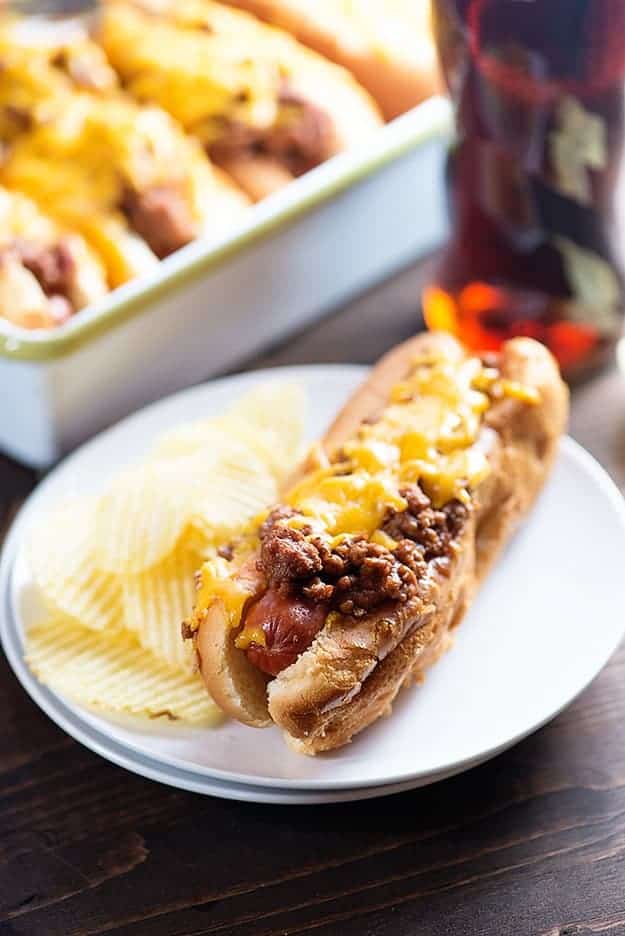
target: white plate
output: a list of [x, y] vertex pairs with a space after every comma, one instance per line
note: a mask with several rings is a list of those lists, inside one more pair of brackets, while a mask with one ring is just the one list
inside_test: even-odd
[[[620, 493], [593, 459], [571, 440], [565, 440], [553, 477], [528, 522], [502, 558], [458, 632], [456, 645], [432, 670], [424, 686], [402, 694], [391, 716], [369, 729], [343, 750], [312, 759], [289, 752], [277, 730], [256, 731], [230, 722], [213, 731], [106, 719], [65, 702], [37, 685], [21, 659], [19, 641], [28, 622], [31, 586], [20, 550], [24, 529], [64, 495], [101, 489], [121, 465], [142, 454], [159, 432], [177, 423], [215, 413], [257, 380], [295, 378], [306, 384], [311, 404], [307, 426], [311, 438], [318, 434], [363, 375], [363, 368], [314, 366], [253, 373], [225, 379], [174, 396], [135, 415], [82, 448], [51, 474], [32, 496], [14, 526], [3, 557], [0, 587], [9, 611], [2, 622], [2, 638], [11, 663], [30, 694], [66, 730], [107, 757], [138, 772], [173, 784], [236, 797], [247, 787], [249, 798], [299, 802], [365, 796], [423, 784], [459, 772], [500, 752], [552, 718], [592, 680], [618, 645], [624, 629], [625, 578], [622, 574], [622, 556], [625, 550], [625, 509]], [[11, 620], [17, 630], [11, 639]]]
[[[230, 782], [184, 770], [139, 754], [134, 750], [117, 743], [106, 733], [101, 732], [86, 720], [83, 713], [63, 702], [61, 698], [35, 681], [23, 659], [22, 641], [7, 601], [6, 617], [2, 624], [2, 642], [9, 661], [21, 683], [36, 703], [58, 725], [76, 740], [113, 763], [141, 776], [181, 789], [227, 799], [272, 804], [295, 805], [311, 805], [329, 802], [343, 802], [372, 798], [401, 792], [422, 785], [418, 780], [375, 787], [325, 791], [300, 789], [290, 790]], [[425, 781], [433, 782], [442, 776]]]

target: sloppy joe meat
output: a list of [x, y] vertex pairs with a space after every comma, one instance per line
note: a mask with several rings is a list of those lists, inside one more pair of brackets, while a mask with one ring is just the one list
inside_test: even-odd
[[196, 225], [190, 207], [183, 191], [176, 184], [153, 186], [141, 191], [129, 187], [124, 191], [121, 207], [131, 226], [146, 242], [155, 254], [162, 259], [190, 242], [196, 235]]
[[47, 295], [58, 295], [67, 297], [71, 291], [76, 271], [73, 257], [68, 247], [62, 240], [55, 244], [43, 246], [23, 240], [16, 243], [15, 248], [24, 266], [36, 277], [42, 288]]
[[347, 535], [337, 546], [331, 546], [304, 523], [297, 530], [287, 523], [297, 512], [287, 507], [276, 508], [260, 529], [261, 548], [258, 564], [267, 584], [266, 599], [262, 598], [246, 612], [245, 625], [263, 628], [266, 646], [252, 642], [247, 652], [251, 661], [266, 672], [275, 675], [293, 662], [312, 642], [331, 610], [357, 618], [388, 602], [404, 603], [417, 595], [430, 564], [448, 560], [467, 515], [467, 508], [454, 500], [440, 510], [433, 509], [430, 500], [416, 483], [401, 490], [408, 506], [404, 511], [388, 510], [382, 528], [397, 544], [391, 549], [370, 541], [363, 535]]
[[333, 132], [331, 120], [323, 110], [285, 87], [280, 98], [282, 109], [280, 118], [265, 140], [265, 151], [277, 158], [297, 177], [323, 162], [330, 154]]
[[295, 176], [301, 175], [323, 162], [332, 154], [333, 128], [330, 117], [317, 106], [285, 87], [280, 96], [278, 118], [271, 127], [257, 128], [233, 121], [224, 126], [224, 133], [209, 149], [209, 156], [219, 164], [231, 158], [247, 154], [272, 155]]
[[76, 275], [76, 265], [70, 249], [63, 239], [53, 244], [39, 244], [19, 237], [0, 251], [0, 263], [12, 258], [22, 264], [33, 275], [48, 298], [48, 313], [55, 323], [61, 324], [73, 315], [76, 310], [72, 301], [71, 296]]

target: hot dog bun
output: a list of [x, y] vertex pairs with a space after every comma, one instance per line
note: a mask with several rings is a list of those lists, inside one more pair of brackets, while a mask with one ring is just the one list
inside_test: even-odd
[[264, 20], [288, 31], [304, 44], [349, 70], [378, 103], [386, 119], [391, 119], [408, 110], [441, 89], [430, 20], [430, 5], [428, 0], [395, 0], [390, 4], [360, 0], [347, 4], [338, 0], [322, 0], [313, 4], [302, 0], [228, 0], [229, 4], [248, 10]]
[[[272, 721], [281, 727], [289, 744], [302, 753], [313, 754], [340, 746], [389, 710], [401, 686], [422, 680], [425, 672], [450, 643], [450, 631], [459, 623], [490, 567], [539, 493], [551, 467], [568, 413], [568, 394], [553, 357], [543, 346], [529, 339], [515, 339], [505, 344], [496, 362], [502, 379], [519, 383], [539, 401], [530, 405], [521, 395], [496, 399], [483, 416], [478, 443], [487, 456], [490, 471], [471, 493], [471, 504], [444, 566], [433, 565], [419, 594], [402, 604], [389, 602], [357, 619], [341, 614], [329, 617], [311, 645], [273, 679], [261, 673], [234, 644], [234, 632], [222, 601], [217, 598], [202, 615], [196, 639], [202, 673], [210, 693], [227, 712], [246, 723], [260, 726]], [[322, 440], [322, 449], [330, 456], [342, 447], [364, 420], [376, 419], [388, 404], [389, 392], [407, 373], [416, 356], [443, 355], [446, 360], [461, 362], [467, 355], [461, 345], [449, 335], [429, 334], [410, 340], [384, 356], [361, 387], [346, 404]], [[263, 585], [254, 555], [239, 574], [253, 581], [252, 590]], [[309, 462], [302, 467], [302, 477], [312, 468]]]

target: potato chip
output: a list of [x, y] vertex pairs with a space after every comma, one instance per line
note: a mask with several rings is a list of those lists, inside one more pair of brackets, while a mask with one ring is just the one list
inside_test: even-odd
[[193, 723], [215, 723], [221, 719], [220, 712], [208, 695], [198, 674], [184, 673], [158, 661], [129, 634], [118, 634], [114, 641], [105, 635], [92, 632], [70, 621], [52, 619], [29, 630], [26, 641], [26, 659], [33, 672], [42, 683], [79, 704], [115, 713], [128, 713], [156, 718], [161, 717]]
[[191, 643], [181, 638], [181, 623], [192, 612], [196, 594], [194, 575], [202, 563], [202, 558], [193, 552], [180, 548], [159, 564], [137, 575], [127, 576], [122, 579], [122, 592], [126, 627], [135, 633], [140, 643], [152, 651], [156, 658], [177, 667], [190, 670], [193, 662], [193, 652]]
[[158, 563], [174, 550], [179, 539], [188, 523], [198, 471], [196, 464], [184, 457], [165, 462], [148, 462], [127, 471], [120, 475], [100, 500], [96, 512], [95, 534], [96, 538], [96, 560], [100, 568], [113, 573], [122, 574], [138, 573]]
[[152, 458], [174, 458], [202, 454], [208, 467], [219, 462], [224, 456], [234, 459], [244, 460], [249, 448], [244, 441], [231, 438], [225, 428], [211, 420], [188, 423], [162, 434], [152, 453]]
[[173, 457], [196, 454], [207, 448], [216, 462], [222, 457], [243, 462], [250, 451], [280, 479], [291, 470], [300, 454], [303, 429], [304, 396], [302, 388], [295, 384], [271, 383], [258, 386], [232, 406], [225, 415], [215, 419], [198, 421], [175, 428], [161, 437], [153, 452], [154, 457]]
[[277, 498], [278, 492], [276, 479], [250, 457], [247, 463], [226, 465], [212, 471], [205, 491], [200, 494], [194, 503], [192, 522], [194, 526], [206, 539], [206, 543], [218, 546], [227, 542], [242, 531], [260, 513], [268, 508]]
[[[228, 541], [255, 517], [277, 499], [278, 487], [273, 473], [256, 452], [239, 441], [229, 439], [213, 426], [189, 428], [185, 439], [184, 428], [177, 437], [169, 435], [170, 451], [190, 451], [196, 440], [203, 439], [205, 443], [212, 437], [216, 440], [215, 446], [205, 444], [185, 456], [189, 463], [195, 465], [193, 498], [190, 513], [190, 521], [195, 533], [195, 550], [200, 558], [213, 548]], [[187, 530], [184, 535], [189, 543], [194, 532]], [[163, 453], [167, 449], [160, 449], [160, 458], [166, 457]]]
[[90, 498], [71, 500], [45, 517], [27, 543], [26, 556], [35, 582], [47, 607], [54, 612], [63, 614], [94, 630], [116, 630], [122, 626], [123, 613], [119, 583], [110, 574], [100, 571], [95, 565], [94, 536], [95, 502]]
[[302, 442], [305, 410], [305, 394], [303, 388], [298, 384], [272, 382], [259, 385], [230, 407], [220, 422], [231, 436], [242, 440], [253, 449], [279, 479], [283, 479], [292, 469], [299, 456]]

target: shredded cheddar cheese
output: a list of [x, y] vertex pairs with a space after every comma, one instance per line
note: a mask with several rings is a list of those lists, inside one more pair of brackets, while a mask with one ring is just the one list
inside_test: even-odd
[[21, 135], [26, 128], [44, 123], [62, 112], [67, 102], [76, 93], [87, 91], [96, 94], [113, 94], [119, 90], [119, 82], [102, 49], [88, 38], [81, 30], [68, 35], [60, 28], [39, 28], [42, 24], [5, 15], [0, 22], [0, 57], [2, 64], [0, 71], [0, 138], [7, 143]]
[[390, 404], [378, 422], [362, 425], [354, 438], [344, 445], [337, 461], [309, 474], [287, 496], [286, 502], [303, 515], [289, 521], [296, 528], [310, 524], [315, 531], [335, 537], [352, 533], [380, 536], [379, 528], [387, 508], [402, 510], [406, 504], [399, 492], [403, 485], [418, 481], [438, 508], [454, 498], [468, 504], [471, 490], [485, 479], [489, 470], [488, 459], [476, 444], [484, 415], [494, 398], [506, 395], [530, 404], [537, 401], [537, 391], [500, 378], [497, 370], [484, 366], [478, 358], [468, 358], [460, 363], [442, 358], [417, 360], [411, 373], [391, 389]]
[[332, 535], [355, 531], [370, 534], [379, 527], [388, 506], [399, 510], [404, 509], [407, 502], [398, 494], [396, 481], [390, 473], [384, 472], [370, 473], [363, 470], [351, 470], [345, 474], [337, 474], [335, 468], [328, 470], [322, 479], [315, 476], [305, 479], [286, 497], [286, 502], [305, 516], [321, 522], [325, 531]]
[[246, 626], [237, 636], [235, 640], [235, 646], [240, 649], [244, 650], [248, 649], [251, 644], [262, 647], [266, 646], [266, 637], [265, 633], [261, 627], [254, 627]]
[[153, 8], [149, 12], [123, 0], [109, 3], [103, 10], [100, 38], [111, 61], [126, 80], [132, 93], [140, 100], [158, 103], [208, 145], [224, 133], [224, 118], [247, 126], [264, 127], [272, 125], [278, 116], [279, 91], [293, 55], [294, 40], [243, 13], [206, 0], [191, 0], [184, 4], [162, 3], [142, 4]]
[[216, 600], [220, 599], [223, 603], [232, 625], [236, 626], [240, 620], [244, 605], [251, 595], [251, 591], [246, 590], [244, 582], [231, 576], [231, 568], [226, 560], [216, 557], [206, 561], [200, 570], [200, 585], [198, 590], [196, 607], [200, 609], [206, 609]]
[[502, 379], [499, 384], [502, 396], [509, 397], [530, 405], [535, 405], [540, 401], [540, 397], [536, 388], [528, 386], [516, 381]]
[[379, 529], [374, 531], [370, 538], [370, 541], [391, 551], [397, 547], [397, 541], [382, 530]]

